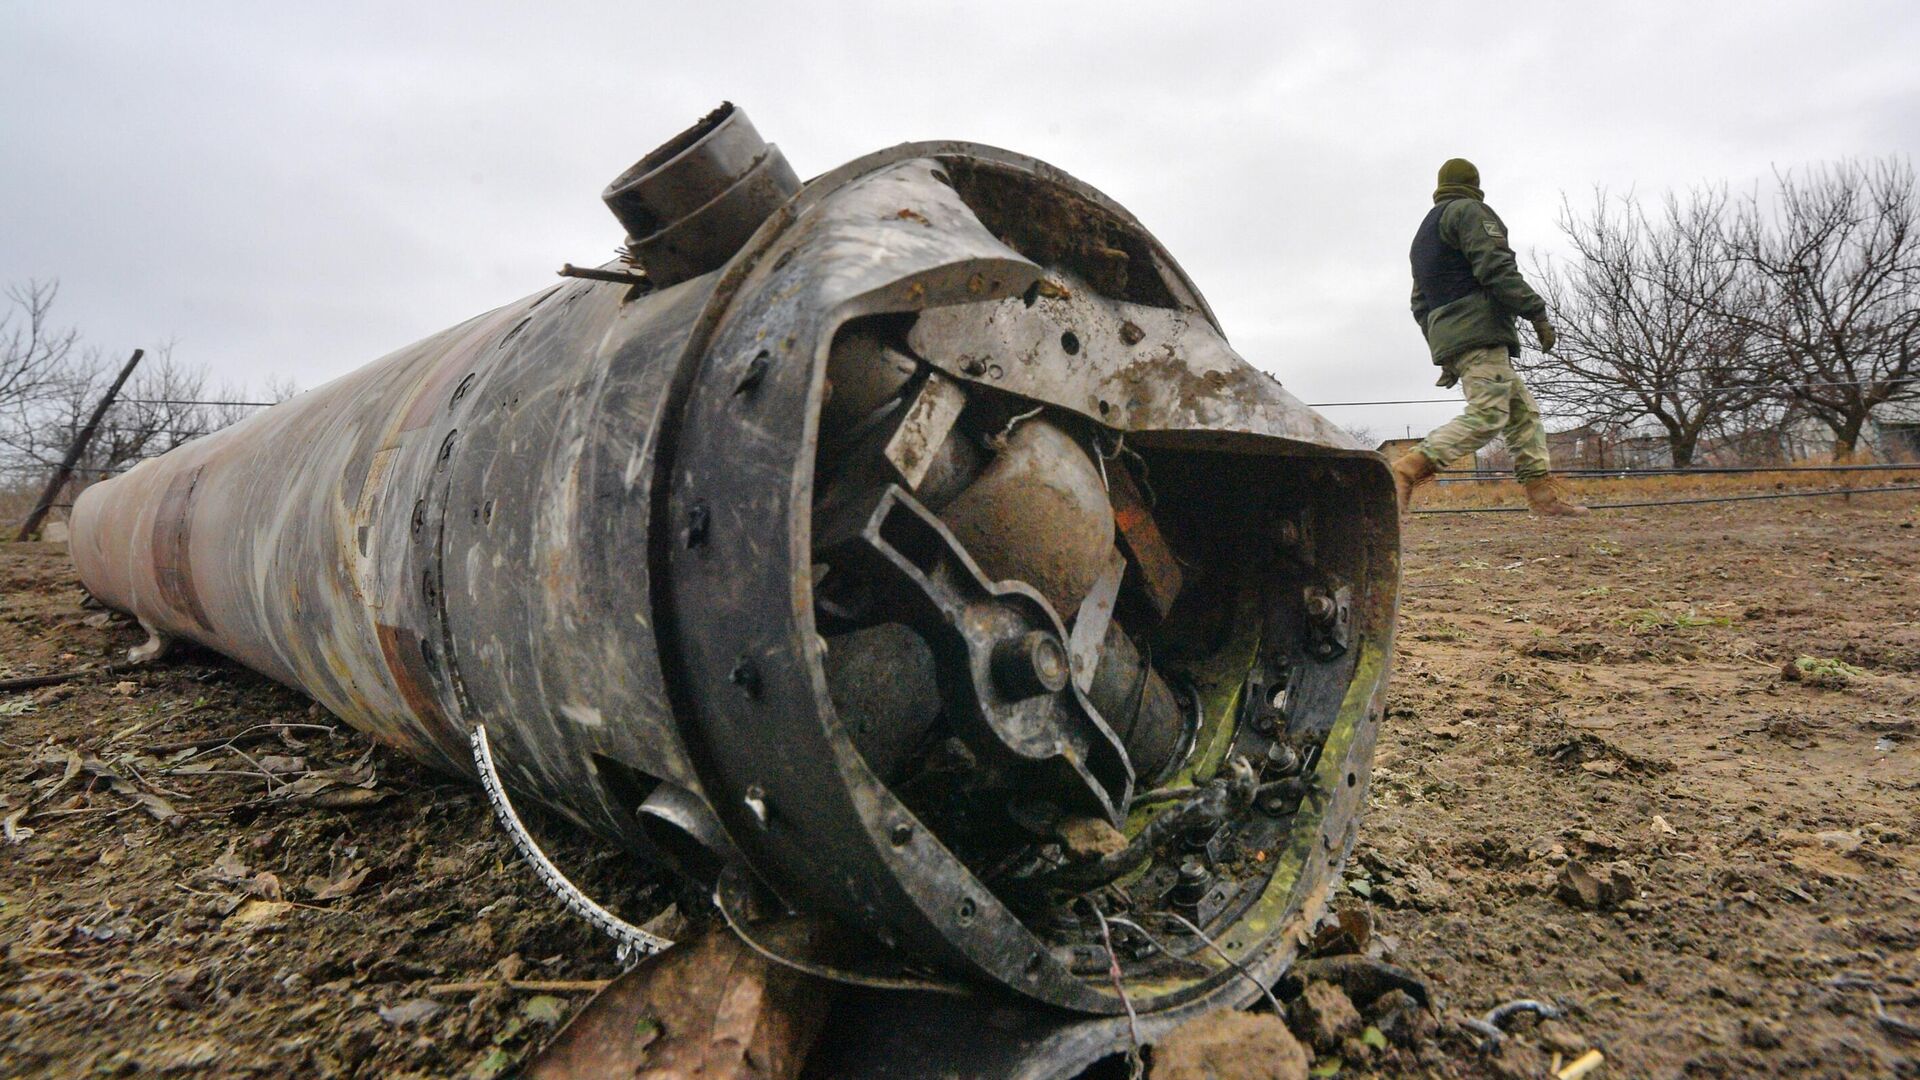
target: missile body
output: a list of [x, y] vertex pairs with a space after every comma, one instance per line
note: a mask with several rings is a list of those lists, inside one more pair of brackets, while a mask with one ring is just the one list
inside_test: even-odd
[[1168, 1022], [1206, 1005], [1248, 1001], [1256, 988], [1171, 916], [1199, 925], [1247, 974], [1277, 978], [1324, 903], [1357, 828], [1386, 681], [1398, 584], [1398, 525], [1387, 467], [1231, 350], [1195, 287], [1138, 221], [1093, 189], [1031, 158], [969, 143], [911, 143], [856, 160], [803, 185], [729, 106], [646, 158], [605, 195], [628, 230], [631, 258], [481, 316], [87, 490], [75, 508], [72, 550], [87, 588], [162, 632], [202, 643], [312, 696], [351, 724], [424, 761], [470, 776], [469, 733], [483, 725], [507, 790], [700, 879], [740, 866], [792, 907], [835, 916], [897, 966], [934, 970], [1083, 1015], [1119, 1014], [1098, 917], [1123, 913], [1178, 953], [1118, 935], [1132, 1006]]

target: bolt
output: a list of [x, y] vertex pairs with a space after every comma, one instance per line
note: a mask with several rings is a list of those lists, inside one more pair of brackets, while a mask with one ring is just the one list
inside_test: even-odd
[[1311, 593], [1307, 598], [1307, 613], [1314, 621], [1322, 623], [1331, 623], [1338, 614], [1338, 607], [1333, 598], [1323, 593]]
[[743, 801], [759, 828], [765, 830], [768, 826], [770, 815], [763, 787], [757, 783], [748, 785]]
[[1280, 774], [1287, 775], [1297, 771], [1300, 761], [1298, 753], [1290, 744], [1283, 742], [1276, 742], [1268, 748], [1266, 756], [1270, 768]]
[[893, 825], [890, 832], [890, 841], [896, 847], [905, 845], [911, 840], [914, 830], [912, 823], [903, 821]]
[[974, 376], [979, 376], [986, 371], [986, 363], [983, 359], [971, 357], [961, 359], [960, 368], [963, 374]]
[[1182, 834], [1181, 841], [1182, 848], [1188, 852], [1199, 853], [1204, 851], [1217, 833], [1220, 826], [1216, 823], [1198, 825], [1188, 829]]
[[1169, 899], [1176, 907], [1196, 908], [1212, 886], [1212, 878], [1203, 863], [1196, 859], [1183, 862], [1179, 869], [1177, 882], [1169, 894]]
[[1016, 639], [1002, 641], [992, 652], [991, 667], [997, 687], [1010, 698], [1019, 700], [1047, 693], [1056, 693], [1064, 689], [1070, 679], [1070, 662], [1065, 648], [1059, 640], [1045, 631], [1033, 630]]

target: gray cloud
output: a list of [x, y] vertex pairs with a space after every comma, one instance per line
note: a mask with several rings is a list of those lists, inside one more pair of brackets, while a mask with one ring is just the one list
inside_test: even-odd
[[[1238, 348], [1310, 399], [1429, 396], [1430, 371], [1405, 306], [1405, 247], [1442, 158], [1472, 156], [1521, 247], [1557, 250], [1552, 224], [1563, 191], [1580, 201], [1594, 186], [1651, 191], [1716, 179], [1747, 186], [1776, 167], [1845, 155], [1912, 154], [1920, 140], [1920, 20], [1908, 4], [1309, 5], [972, 4], [938, 11], [907, 4], [821, 5], [169, 5], [64, 3], [0, 8], [0, 213], [0, 281], [61, 277], [63, 315], [112, 350], [177, 338], [176, 356], [236, 381], [287, 375], [310, 387], [464, 317], [544, 286], [559, 263], [604, 259], [620, 236], [596, 195], [610, 176], [724, 97], [742, 104], [806, 175], [904, 139], [954, 136], [1042, 156], [1111, 193], [1154, 228], [1207, 293]], [[1444, 406], [1337, 413], [1385, 435], [1440, 420]]]

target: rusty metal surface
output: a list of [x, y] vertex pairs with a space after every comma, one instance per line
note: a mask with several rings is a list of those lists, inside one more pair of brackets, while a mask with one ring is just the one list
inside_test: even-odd
[[[928, 643], [943, 715], [981, 761], [1007, 750], [999, 769], [1132, 830], [1153, 811], [1128, 807], [1134, 776], [1118, 735], [1071, 680], [1051, 681], [1043, 661], [1112, 557], [1117, 539], [1148, 600], [1102, 599], [1131, 633], [1152, 633], [1182, 682], [1106, 679], [1139, 695], [1107, 694], [1156, 757], [1174, 754], [1172, 781], [1206, 785], [1236, 757], [1262, 761], [1282, 741], [1310, 749], [1299, 776], [1263, 788], [1262, 810], [1224, 826], [1232, 843], [1271, 855], [1190, 906], [1241, 965], [1270, 980], [1285, 967], [1354, 839], [1390, 656], [1399, 567], [1392, 487], [1385, 465], [1230, 351], [1199, 295], [1153, 238], [1109, 199], [1041, 162], [970, 143], [922, 143], [880, 152], [819, 177], [769, 217], [718, 271], [663, 289], [574, 280], [454, 328], [88, 491], [75, 509], [73, 549], [84, 583], [106, 602], [308, 692], [351, 723], [448, 770], [470, 772], [465, 736], [484, 723], [506, 785], [609, 837], [685, 867], [696, 861], [649, 833], [663, 824], [750, 867], [793, 906], [839, 918], [882, 952], [1074, 1012], [1115, 1015], [1124, 1007], [1084, 942], [1037, 929], [948, 824], [888, 785], [921, 740], [915, 729], [868, 738], [839, 713], [826, 659], [829, 607], [816, 591], [824, 559], [892, 563], [912, 605], [888, 610]], [[849, 413], [873, 413], [935, 385], [924, 427], [900, 436], [888, 484], [919, 478], [933, 507], [894, 486], [886, 503], [816, 500], [823, 425], [827, 402], [836, 339], [880, 319], [903, 336], [872, 354], [916, 368], [879, 376]], [[1071, 532], [1008, 561], [1024, 580], [994, 586], [970, 570], [1008, 542], [1011, 493], [964, 539], [968, 493], [1043, 432], [1066, 433], [1053, 465], [1008, 492], [1076, 476]], [[1245, 1000], [1253, 988], [1194, 944], [1192, 957], [1124, 957], [1134, 1007], [1153, 1014]], [[1346, 596], [1343, 649], [1316, 656], [1308, 596]], [[1030, 646], [1031, 685], [1008, 693], [1007, 634]], [[904, 546], [871, 511], [902, 507], [923, 537]], [[1156, 860], [1131, 888], [1158, 897], [1179, 866]], [[1123, 471], [1152, 468], [1153, 500]], [[1041, 228], [1056, 218], [1080, 230], [1066, 239]], [[985, 414], [999, 443], [970, 436]], [[1086, 456], [1091, 474], [1058, 463]]]

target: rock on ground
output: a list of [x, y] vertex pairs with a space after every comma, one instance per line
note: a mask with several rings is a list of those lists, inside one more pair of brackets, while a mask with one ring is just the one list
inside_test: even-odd
[[1151, 1080], [1307, 1080], [1308, 1053], [1277, 1016], [1222, 1010], [1203, 1015], [1182, 1025], [1153, 1047]]

